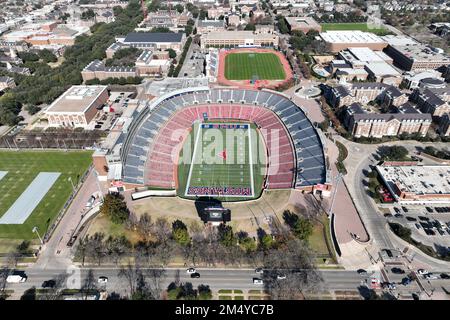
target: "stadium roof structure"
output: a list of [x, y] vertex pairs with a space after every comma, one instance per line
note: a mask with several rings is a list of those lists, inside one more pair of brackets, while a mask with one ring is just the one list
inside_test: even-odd
[[375, 43], [386, 43], [383, 39], [378, 36], [374, 34], [369, 32], [355, 31], [328, 31], [320, 33], [320, 37], [325, 41], [331, 43], [343, 43], [354, 44]]
[[176, 42], [178, 43], [182, 41], [183, 37], [183, 33], [162, 33], [142, 32], [136, 32], [132, 33], [129, 33], [126, 37], [123, 42], [126, 44], [131, 43], [163, 43]]

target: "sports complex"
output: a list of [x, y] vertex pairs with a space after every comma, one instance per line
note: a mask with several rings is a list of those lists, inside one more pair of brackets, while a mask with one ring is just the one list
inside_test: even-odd
[[265, 189], [298, 189], [310, 192], [329, 192], [330, 188], [328, 172], [325, 159], [323, 138], [306, 116], [302, 108], [281, 93], [265, 89], [260, 90], [237, 88], [221, 88], [200, 87], [177, 90], [154, 99], [134, 120], [129, 128], [121, 149], [122, 171], [122, 181], [128, 189], [145, 186], [156, 189], [176, 190], [179, 197], [193, 199], [204, 196], [220, 198], [225, 201], [238, 201], [259, 198]]

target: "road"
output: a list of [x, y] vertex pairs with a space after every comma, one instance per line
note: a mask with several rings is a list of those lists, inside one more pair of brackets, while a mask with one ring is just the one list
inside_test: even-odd
[[[251, 269], [208, 269], [200, 268], [196, 270], [201, 274], [201, 278], [197, 279], [193, 279], [186, 273], [185, 269], [176, 269], [172, 268], [166, 270], [161, 282], [161, 287], [165, 288], [176, 279], [178, 273], [180, 282], [191, 282], [195, 287], [201, 284], [208, 284], [212, 290], [229, 289], [239, 289], [244, 290], [259, 289], [263, 289], [263, 285], [259, 285], [253, 284], [253, 278], [258, 278], [262, 277]], [[88, 271], [87, 269], [70, 270], [55, 269], [51, 270], [31, 270], [27, 271], [28, 279], [26, 283], [15, 284], [11, 284], [7, 287], [15, 290], [15, 293], [21, 293], [33, 286], [39, 288], [44, 281], [54, 278], [60, 274], [70, 274], [68, 281], [70, 288], [81, 288], [82, 285]], [[324, 280], [324, 289], [331, 290], [339, 290], [356, 291], [358, 287], [370, 281], [371, 274], [361, 275], [354, 271], [336, 270], [322, 270], [321, 273]], [[122, 294], [127, 294], [127, 285], [124, 279], [118, 277], [118, 269], [106, 267], [92, 269], [96, 280], [100, 276], [104, 276], [108, 277], [108, 283], [97, 286], [110, 292], [114, 292]], [[394, 293], [410, 294], [419, 291], [418, 284], [414, 282], [408, 286], [398, 285]], [[424, 283], [427, 288], [438, 290], [443, 286], [448, 288], [450, 284], [450, 280], [440, 280], [431, 280], [431, 285]], [[390, 281], [400, 283], [404, 275], [390, 274]], [[146, 269], [143, 269], [145, 274]]]
[[[366, 187], [363, 181], [368, 179], [364, 174], [364, 170], [369, 171], [371, 165], [375, 165], [377, 162], [373, 155], [377, 150], [380, 145], [400, 145], [405, 147], [411, 153], [416, 152], [416, 147], [420, 147], [424, 148], [428, 145], [432, 145], [438, 148], [445, 147], [444, 143], [422, 143], [415, 141], [398, 141], [377, 145], [353, 143], [341, 137], [336, 135], [335, 138], [346, 146], [349, 152], [349, 157], [345, 160], [345, 164], [348, 169], [348, 175], [344, 178], [346, 182], [355, 204], [368, 231], [373, 240], [373, 245], [379, 249], [385, 249], [404, 248], [405, 246], [397, 237], [387, 230], [387, 221], [378, 210], [373, 200], [366, 193]], [[414, 252], [414, 261], [413, 266], [415, 269], [425, 267], [431, 271], [442, 270], [450, 272], [450, 263], [431, 258], [417, 249], [412, 249]]]

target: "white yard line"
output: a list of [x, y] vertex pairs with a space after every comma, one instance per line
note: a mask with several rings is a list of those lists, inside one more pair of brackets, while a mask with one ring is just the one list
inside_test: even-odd
[[252, 152], [251, 133], [251, 127], [252, 126], [248, 125], [248, 129], [249, 147], [249, 154], [250, 170], [251, 188], [252, 193], [252, 197], [254, 197], [254, 189], [253, 170], [253, 157]]
[[196, 137], [194, 149], [191, 163], [189, 171], [188, 179], [185, 190], [185, 196], [189, 196], [188, 193], [188, 191], [190, 184], [192, 172], [196, 157], [197, 150], [199, 137], [200, 137], [202, 127], [202, 123], [200, 123], [197, 132], [197, 137]]

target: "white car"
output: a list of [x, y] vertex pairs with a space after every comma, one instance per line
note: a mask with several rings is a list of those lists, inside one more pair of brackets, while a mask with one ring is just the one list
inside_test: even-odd
[[431, 273], [427, 274], [425, 274], [424, 277], [425, 279], [430, 280], [436, 280], [440, 278], [438, 276]]
[[107, 283], [108, 281], [108, 277], [102, 276], [101, 275], [98, 279], [98, 283]]
[[253, 278], [253, 283], [255, 284], [262, 285], [263, 284], [263, 280], [258, 278]]
[[430, 273], [426, 270], [424, 269], [423, 269], [418, 269], [418, 274], [423, 275]]
[[186, 270], [187, 274], [192, 274], [197, 272], [195, 268], [190, 268]]
[[286, 275], [282, 274], [278, 274], [277, 277], [278, 280], [282, 280], [286, 279]]

